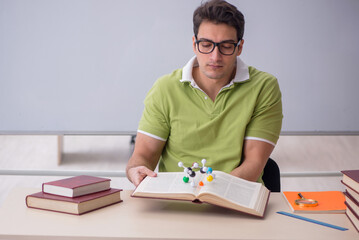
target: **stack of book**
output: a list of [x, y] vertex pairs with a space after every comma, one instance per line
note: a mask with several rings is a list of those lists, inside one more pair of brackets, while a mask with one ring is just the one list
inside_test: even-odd
[[357, 230], [359, 233], [359, 170], [344, 170], [346, 171], [342, 171], [343, 175], [342, 183], [346, 186], [345, 197], [345, 203], [347, 207], [346, 214]]
[[117, 203], [122, 202], [120, 194], [122, 190], [109, 187], [111, 179], [92, 176], [82, 175], [49, 182], [43, 183], [41, 192], [36, 193], [26, 196], [26, 203], [27, 207], [71, 214], [79, 215], [101, 208]]

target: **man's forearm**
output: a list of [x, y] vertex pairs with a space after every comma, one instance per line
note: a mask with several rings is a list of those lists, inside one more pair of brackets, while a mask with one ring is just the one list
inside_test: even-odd
[[259, 178], [267, 162], [270, 155], [274, 148], [274, 146], [270, 144], [263, 141], [253, 140], [245, 140], [243, 150], [243, 157], [242, 162], [239, 167], [235, 168], [231, 173], [232, 175], [251, 181], [257, 181]]
[[265, 162], [264, 165], [260, 163], [261, 161], [258, 161], [259, 163], [253, 163], [249, 161], [246, 162], [248, 163], [243, 162], [240, 166], [234, 169], [230, 174], [249, 181], [257, 181], [259, 178], [262, 172], [265, 165]]
[[143, 166], [153, 171], [155, 169], [156, 165], [152, 164], [150, 164], [151, 162], [142, 157], [133, 155], [130, 159], [126, 167], [126, 173], [128, 176], [128, 172], [131, 168], [140, 167], [138, 166]]
[[140, 133], [137, 134], [137, 135], [135, 147], [134, 151], [126, 167], [126, 173], [128, 177], [129, 175], [129, 170], [136, 167], [143, 166], [151, 170], [152, 171], [155, 169], [163, 149], [165, 142], [161, 141]]

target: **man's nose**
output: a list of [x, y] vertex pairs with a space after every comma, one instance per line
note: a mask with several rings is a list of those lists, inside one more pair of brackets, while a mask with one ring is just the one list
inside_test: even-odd
[[219, 46], [217, 46], [219, 45], [215, 46], [214, 50], [212, 51], [211, 56], [212, 60], [217, 60], [222, 58], [222, 55], [219, 50]]

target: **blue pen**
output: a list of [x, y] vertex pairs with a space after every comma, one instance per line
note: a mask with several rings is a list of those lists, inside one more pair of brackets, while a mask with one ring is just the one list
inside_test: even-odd
[[280, 214], [291, 217], [306, 221], [317, 224], [328, 227], [343, 231], [349, 230], [346, 228], [340, 227], [338, 226], [323, 222], [308, 218], [297, 215], [282, 211], [279, 211], [278, 214]]

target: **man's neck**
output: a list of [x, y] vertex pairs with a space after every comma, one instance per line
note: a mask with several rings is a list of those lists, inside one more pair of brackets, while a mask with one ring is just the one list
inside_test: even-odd
[[235, 68], [230, 76], [222, 79], [212, 79], [207, 77], [203, 74], [201, 74], [199, 67], [194, 67], [193, 70], [192, 74], [195, 81], [199, 88], [205, 92], [208, 96], [214, 102], [221, 89], [225, 86], [229, 84], [229, 83], [234, 77], [236, 73], [236, 68]]

